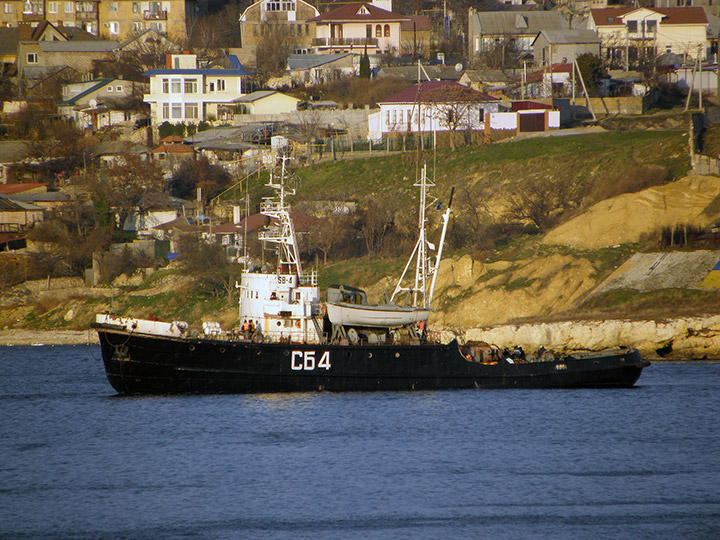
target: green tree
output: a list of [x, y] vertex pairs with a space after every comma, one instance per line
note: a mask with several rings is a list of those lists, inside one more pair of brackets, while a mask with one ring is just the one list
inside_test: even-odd
[[[599, 57], [590, 53], [586, 53], [577, 57], [576, 61], [588, 92], [590, 96], [596, 96], [599, 88], [600, 82], [603, 72], [602, 62]], [[582, 92], [582, 85], [579, 79], [576, 83], [576, 90]]]
[[371, 74], [370, 65], [370, 61], [367, 52], [367, 47], [365, 47], [364, 53], [360, 60], [359, 69], [359, 76], [365, 79], [369, 79]]

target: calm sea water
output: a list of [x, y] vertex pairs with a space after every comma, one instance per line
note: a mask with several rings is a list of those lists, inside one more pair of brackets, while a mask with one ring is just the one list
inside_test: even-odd
[[119, 398], [106, 381], [97, 346], [0, 348], [0, 538], [204, 539], [259, 538], [365, 539], [369, 538], [634, 539], [719, 539], [720, 531], [720, 363], [656, 364], [645, 370], [636, 388], [624, 390], [527, 390], [155, 397]]

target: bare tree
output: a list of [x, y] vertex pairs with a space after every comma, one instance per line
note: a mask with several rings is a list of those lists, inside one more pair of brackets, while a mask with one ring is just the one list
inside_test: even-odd
[[193, 281], [200, 292], [217, 297], [226, 296], [229, 300], [234, 290], [234, 285], [240, 274], [240, 266], [229, 262], [222, 246], [216, 243], [199, 242], [194, 236], [185, 236], [180, 243], [180, 262], [188, 274], [193, 276]]
[[503, 35], [491, 41], [483, 43], [482, 50], [474, 55], [473, 60], [473, 64], [477, 67], [484, 67], [496, 69], [510, 69], [520, 67], [519, 56], [519, 52], [515, 38], [509, 35]]
[[112, 165], [103, 169], [95, 182], [94, 189], [95, 194], [105, 198], [114, 210], [118, 220], [118, 224], [121, 228], [129, 214], [138, 204], [146, 192], [162, 192], [165, 184], [163, 172], [155, 162], [145, 160], [142, 155], [132, 154], [128, 152], [119, 159]]
[[284, 72], [287, 67], [287, 60], [294, 47], [294, 39], [290, 34], [287, 25], [281, 24], [276, 24], [262, 23], [260, 26], [260, 33], [262, 37], [256, 48], [256, 68], [266, 77], [278, 74]]
[[113, 52], [108, 60], [96, 62], [92, 73], [96, 76], [122, 78], [126, 80], [142, 82], [146, 80], [144, 73], [149, 70], [165, 68], [166, 55], [180, 52], [183, 47], [166, 39], [149, 39], [135, 43], [130, 47]]
[[193, 48], [206, 49], [218, 49], [240, 46], [240, 37], [237, 26], [240, 14], [240, 4], [231, 3], [224, 6], [219, 12], [195, 17], [188, 21], [188, 45]]
[[302, 140], [306, 145], [306, 156], [308, 161], [310, 160], [312, 152], [312, 144], [318, 136], [319, 129], [322, 122], [322, 116], [319, 110], [312, 109], [310, 110], [301, 111], [298, 113], [299, 121], [297, 128]]
[[396, 202], [392, 197], [375, 195], [367, 197], [363, 202], [361, 208], [361, 234], [365, 242], [367, 250], [370, 255], [377, 255], [382, 249], [386, 236], [393, 227], [394, 218], [394, 214], [396, 207]]
[[512, 189], [508, 196], [509, 202], [507, 212], [508, 219], [521, 220], [528, 220], [535, 224], [540, 230], [546, 230], [557, 221], [562, 214], [579, 206], [587, 192], [587, 181], [580, 179], [572, 179], [565, 178], [548, 180], [528, 179]]
[[479, 113], [479, 96], [477, 92], [467, 87], [457, 84], [453, 84], [434, 89], [422, 97], [423, 101], [429, 104], [433, 115], [440, 123], [446, 129], [450, 132], [451, 149], [455, 150], [455, 136], [458, 130], [470, 130], [474, 125], [473, 116]]

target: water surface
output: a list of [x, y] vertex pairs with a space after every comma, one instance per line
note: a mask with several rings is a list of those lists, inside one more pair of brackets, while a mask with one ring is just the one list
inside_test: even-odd
[[0, 347], [0, 538], [207, 539], [241, 538], [396, 539], [481, 538], [524, 539], [543, 538], [720, 539], [720, 363], [658, 363], [645, 370], [636, 388], [593, 390], [485, 390], [402, 393], [327, 393], [119, 398], [105, 379], [98, 346]]

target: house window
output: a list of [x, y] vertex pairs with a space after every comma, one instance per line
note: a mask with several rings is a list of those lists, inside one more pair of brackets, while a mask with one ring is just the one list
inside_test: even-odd
[[176, 94], [177, 94], [181, 93], [182, 89], [182, 83], [181, 79], [171, 79], [170, 88], [170, 92]]
[[184, 92], [187, 94], [192, 94], [197, 93], [198, 89], [198, 84], [197, 79], [186, 79], [184, 82]]
[[366, 38], [372, 38], [372, 26], [371, 24], [367, 24], [366, 27]]
[[207, 90], [211, 93], [214, 93], [215, 91], [215, 84], [214, 82], [210, 82], [208, 86], [209, 90]]
[[378, 38], [382, 37], [382, 29], [381, 25], [377, 24], [375, 28], [375, 37]]
[[117, 85], [115, 89], [116, 91], [116, 92], [120, 93], [124, 90], [123, 89], [121, 85]]
[[115, 35], [119, 34], [119, 23], [117, 22], [110, 22], [109, 21], [108, 26], [109, 33]]
[[390, 37], [390, 26], [389, 24], [385, 24], [384, 27], [384, 37]]
[[172, 105], [171, 103], [171, 118], [174, 119], [181, 119], [182, 117], [182, 104], [177, 103], [173, 103]]
[[258, 25], [254, 24], [256, 25], [253, 25], [253, 35], [256, 36], [258, 35]]
[[67, 13], [74, 13], [74, 3], [72, 2], [65, 2], [64, 5], [64, 12]]
[[118, 12], [118, 2], [110, 2], [109, 5], [109, 11], [112, 12]]
[[309, 35], [309, 24], [305, 24], [305, 34], [306, 36]]
[[652, 34], [656, 33], [657, 31], [657, 21], [651, 20], [647, 21], [646, 22], [646, 32]]
[[113, 88], [112, 86], [108, 86], [106, 89], [106, 90], [108, 93], [112, 93], [113, 92]]
[[168, 94], [169, 92], [169, 80], [167, 79], [162, 79], [162, 93], [164, 94]]
[[637, 21], [628, 21], [627, 24], [627, 31], [630, 33], [637, 33], [638, 27]]
[[185, 119], [198, 119], [198, 103], [186, 103], [185, 106]]
[[217, 91], [222, 92], [226, 91], [226, 81], [222, 79], [218, 79], [220, 80], [217, 80]]
[[56, 2], [49, 2], [48, 5], [48, 12], [51, 13], [58, 13], [58, 3]]
[[151, 29], [159, 33], [164, 33], [164, 23], [162, 22], [151, 22], [150, 25], [150, 29]]
[[26, 59], [27, 57], [27, 63], [30, 64], [37, 64], [38, 62], [38, 57], [37, 53], [28, 53]]
[[132, 7], [132, 12], [134, 13], [138, 13], [141, 11], [139, 2], [133, 2]]
[[479, 116], [478, 118], [479, 122], [483, 122], [484, 120], [484, 110], [481, 106], [479, 109]]
[[9, 14], [13, 13], [12, 12], [12, 5], [9, 3], [5, 3], [4, 6], [4, 13]]
[[143, 23], [141, 22], [133, 22], [132, 27], [133, 34], [134, 33], [139, 33], [143, 31]]
[[170, 107], [168, 103], [164, 103], [163, 105], [162, 116], [163, 119], [169, 119], [170, 117]]

